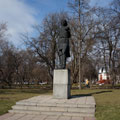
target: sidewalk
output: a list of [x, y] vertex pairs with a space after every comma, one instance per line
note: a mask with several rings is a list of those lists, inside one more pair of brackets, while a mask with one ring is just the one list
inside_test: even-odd
[[1, 116], [0, 115], [0, 120], [95, 120], [95, 118], [93, 117], [77, 117], [63, 116], [57, 116], [43, 115], [36, 115], [22, 114], [16, 114], [8, 113], [6, 114], [5, 114]]

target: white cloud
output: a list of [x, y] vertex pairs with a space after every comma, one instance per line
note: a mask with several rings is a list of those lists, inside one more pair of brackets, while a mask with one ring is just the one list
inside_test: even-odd
[[24, 1], [18, 0], [0, 0], [0, 22], [7, 22], [8, 30], [8, 32], [11, 36], [10, 40], [16, 44], [19, 44], [20, 42], [20, 33], [27, 32], [33, 32], [32, 25], [34, 25], [36, 22], [34, 15], [35, 15], [35, 10], [23, 2]]

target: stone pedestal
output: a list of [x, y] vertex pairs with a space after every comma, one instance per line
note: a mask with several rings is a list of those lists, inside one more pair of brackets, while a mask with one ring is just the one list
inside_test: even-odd
[[66, 99], [70, 98], [70, 86], [71, 88], [70, 81], [70, 70], [66, 69], [58, 69], [54, 70], [53, 87], [53, 98], [60, 99]]

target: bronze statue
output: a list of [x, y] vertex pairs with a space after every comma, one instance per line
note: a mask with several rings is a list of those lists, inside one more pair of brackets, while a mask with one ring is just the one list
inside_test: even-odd
[[70, 30], [70, 29], [67, 24], [67, 22], [65, 19], [61, 21], [61, 27], [59, 33], [58, 45], [58, 49], [59, 63], [60, 63], [59, 68], [61, 69], [65, 69], [66, 65], [66, 61], [67, 57], [70, 57], [69, 44], [69, 38], [71, 37]]

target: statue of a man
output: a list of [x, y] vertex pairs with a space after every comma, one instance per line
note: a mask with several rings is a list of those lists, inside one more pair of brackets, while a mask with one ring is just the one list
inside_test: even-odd
[[66, 65], [66, 61], [67, 57], [70, 57], [69, 44], [69, 38], [71, 37], [70, 30], [70, 29], [67, 24], [67, 22], [65, 19], [61, 21], [61, 27], [59, 33], [58, 45], [58, 49], [59, 63], [60, 63], [59, 68], [61, 69], [65, 69]]

